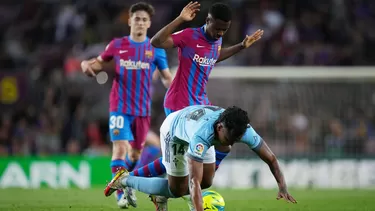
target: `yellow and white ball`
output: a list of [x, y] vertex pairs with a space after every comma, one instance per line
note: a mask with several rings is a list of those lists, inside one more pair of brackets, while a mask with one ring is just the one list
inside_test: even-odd
[[203, 203], [203, 207], [205, 211], [224, 211], [225, 209], [225, 203], [224, 199], [218, 192], [210, 190], [209, 190], [202, 193]]

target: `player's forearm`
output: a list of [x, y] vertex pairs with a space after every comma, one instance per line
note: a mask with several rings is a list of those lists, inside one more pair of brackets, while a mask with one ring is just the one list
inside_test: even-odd
[[278, 184], [279, 189], [281, 190], [285, 190], [287, 189], [287, 185], [286, 184], [285, 179], [282, 172], [278, 161], [275, 156], [275, 158], [268, 164], [270, 169]]
[[162, 44], [167, 41], [168, 37], [176, 30], [178, 26], [182, 24], [184, 21], [179, 17], [178, 17], [164, 27], [154, 35], [151, 39], [151, 43], [154, 47], [158, 48], [162, 48], [163, 46]]
[[194, 206], [196, 211], [203, 211], [203, 205], [201, 189], [199, 181], [196, 179], [191, 179], [190, 184], [191, 196], [192, 202]]
[[170, 86], [172, 82], [172, 79], [162, 79], [162, 82], [165, 88], [168, 89]]
[[92, 76], [97, 75], [95, 74], [103, 69], [102, 63], [103, 65], [103, 61], [98, 59], [99, 58], [94, 58], [87, 60], [83, 60], [81, 63], [81, 67], [82, 71], [90, 76]]
[[173, 79], [172, 76], [171, 72], [169, 70], [167, 71], [162, 71], [162, 82], [164, 86], [168, 89], [169, 88], [171, 84]]
[[229, 58], [230, 57], [234, 55], [244, 49], [244, 45], [243, 47], [242, 43], [241, 43], [234, 45], [230, 47], [221, 49], [219, 58], [217, 62], [217, 63]]
[[92, 58], [87, 60], [83, 60], [81, 63], [81, 65], [84, 63], [92, 64], [97, 63], [101, 65], [105, 63], [105, 61], [104, 61], [99, 57], [94, 57], [96, 58]]

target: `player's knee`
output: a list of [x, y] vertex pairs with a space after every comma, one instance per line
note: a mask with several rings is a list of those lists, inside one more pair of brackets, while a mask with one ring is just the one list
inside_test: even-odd
[[169, 188], [172, 194], [176, 197], [181, 197], [189, 193], [188, 181], [188, 177], [184, 178], [172, 179], [170, 176], [169, 179]]
[[131, 160], [132, 161], [136, 161], [140, 159], [141, 154], [141, 150], [132, 149], [130, 153], [129, 152], [129, 157]]
[[178, 184], [180, 185], [176, 185], [172, 187], [170, 185], [170, 190], [172, 194], [176, 197], [181, 197], [187, 194], [188, 194], [188, 188], [187, 184], [186, 186], [182, 184]]
[[208, 179], [206, 180], [202, 180], [201, 185], [201, 189], [206, 189], [211, 187], [213, 183], [213, 180], [212, 179]]
[[112, 152], [112, 156], [119, 159], [124, 159], [125, 156], [127, 152], [130, 147], [128, 141], [117, 141], [113, 142]]

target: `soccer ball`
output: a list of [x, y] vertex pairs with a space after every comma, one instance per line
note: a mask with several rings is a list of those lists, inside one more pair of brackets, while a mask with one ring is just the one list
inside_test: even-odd
[[225, 206], [225, 202], [223, 197], [217, 192], [215, 191], [209, 190], [202, 193], [203, 203], [203, 207], [205, 211], [224, 211]]

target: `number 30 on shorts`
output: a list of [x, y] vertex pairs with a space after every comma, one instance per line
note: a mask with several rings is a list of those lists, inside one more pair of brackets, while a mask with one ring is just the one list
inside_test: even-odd
[[116, 116], [112, 115], [114, 116], [110, 116], [110, 123], [109, 125], [110, 129], [119, 128], [117, 129], [122, 129], [124, 126], [124, 117], [122, 116]]

